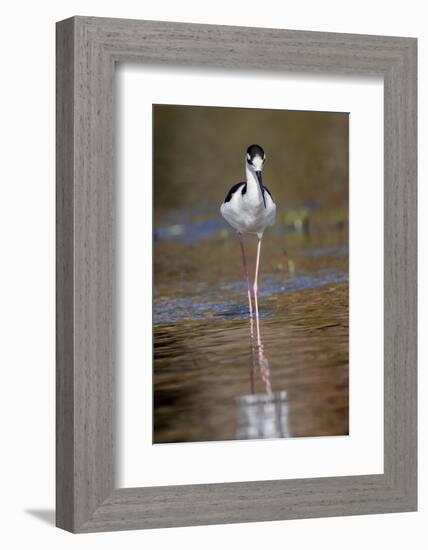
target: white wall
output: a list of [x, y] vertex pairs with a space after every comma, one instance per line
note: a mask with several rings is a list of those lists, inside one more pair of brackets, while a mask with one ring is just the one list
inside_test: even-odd
[[[2, 481], [0, 487], [1, 524], [0, 539], [4, 548], [32, 546], [43, 548], [126, 548], [141, 547], [210, 548], [238, 546], [253, 548], [272, 544], [282, 547], [346, 549], [375, 548], [378, 543], [391, 548], [422, 548], [426, 546], [428, 513], [426, 501], [428, 490], [426, 470], [420, 469], [420, 512], [409, 514], [324, 519], [241, 525], [187, 528], [142, 532], [114, 533], [74, 536], [52, 527], [54, 496], [54, 22], [74, 14], [315, 30], [415, 36], [419, 38], [420, 80], [420, 209], [427, 203], [427, 165], [424, 158], [427, 142], [427, 56], [428, 31], [422, 2], [414, 0], [404, 2], [355, 0], [351, 3], [338, 0], [281, 2], [277, 0], [217, 0], [213, 2], [161, 0], [154, 2], [99, 0], [40, 1], [36, 2], [15, 0], [3, 5], [0, 35], [1, 47], [0, 127], [2, 142], [0, 213], [1, 261], [0, 265], [1, 367], [6, 376], [0, 385]], [[428, 404], [423, 398], [428, 376], [422, 367], [420, 374], [420, 427], [420, 465], [428, 462], [426, 427]], [[428, 278], [426, 255], [420, 255], [421, 282]], [[420, 334], [427, 332], [427, 319], [422, 306]], [[427, 350], [420, 347], [420, 365], [427, 365]], [[426, 305], [427, 292], [424, 284], [418, 294]], [[420, 237], [428, 229], [426, 219], [421, 219]]]

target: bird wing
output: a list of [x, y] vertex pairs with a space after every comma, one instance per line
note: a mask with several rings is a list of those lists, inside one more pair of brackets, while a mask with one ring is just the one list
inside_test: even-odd
[[224, 203], [225, 203], [229, 202], [236, 191], [238, 191], [241, 186], [245, 186], [244, 187], [241, 192], [243, 194], [247, 193], [246, 192], [246, 186], [247, 186], [246, 182], [239, 182], [232, 186], [227, 195], [224, 201]]

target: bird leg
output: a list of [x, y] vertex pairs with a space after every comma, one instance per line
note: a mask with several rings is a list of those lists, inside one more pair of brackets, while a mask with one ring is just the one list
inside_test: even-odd
[[253, 289], [254, 295], [256, 318], [256, 324], [257, 344], [259, 364], [262, 379], [265, 385], [266, 392], [268, 395], [272, 395], [272, 387], [271, 382], [269, 362], [264, 352], [264, 347], [261, 338], [258, 304], [258, 279], [261, 248], [261, 238], [259, 238], [257, 246], [256, 267]]
[[245, 252], [243, 239], [242, 234], [239, 234], [241, 250], [244, 270], [244, 272], [247, 282], [248, 297], [249, 307], [249, 313], [251, 317], [253, 313], [251, 295], [251, 288], [249, 276], [248, 266], [247, 264]]
[[[258, 305], [258, 279], [259, 267], [261, 247], [261, 238], [258, 238], [257, 248], [256, 263], [255, 274], [253, 288], [255, 307], [256, 317], [258, 318], [259, 316]], [[260, 342], [260, 331], [258, 330], [258, 339]], [[258, 328], [258, 324], [257, 323], [257, 328]]]

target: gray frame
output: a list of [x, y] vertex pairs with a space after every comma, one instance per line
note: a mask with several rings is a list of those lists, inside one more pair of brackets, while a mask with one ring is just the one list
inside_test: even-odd
[[[87, 532], [361, 514], [414, 511], [417, 505], [416, 267], [416, 39], [410, 38], [341, 34], [99, 18], [75, 17], [57, 23], [57, 478], [57, 526], [73, 532]], [[258, 71], [311, 71], [383, 76], [385, 100], [384, 144], [385, 148], [385, 220], [384, 407], [384, 474], [377, 475], [164, 487], [115, 489], [114, 483], [115, 434], [114, 430], [115, 296], [115, 196], [113, 163], [114, 153], [114, 62], [130, 62], [201, 66]]]

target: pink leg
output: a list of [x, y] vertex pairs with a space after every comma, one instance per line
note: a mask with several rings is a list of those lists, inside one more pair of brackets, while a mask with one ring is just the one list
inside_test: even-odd
[[[258, 363], [262, 380], [265, 386], [265, 390], [268, 395], [272, 395], [272, 388], [270, 371], [269, 362], [264, 350], [264, 346], [261, 339], [260, 320], [258, 314], [255, 317], [257, 340], [257, 345], [254, 346], [252, 351], [253, 361], [253, 371], [254, 369], [254, 357], [256, 353], [258, 356]], [[250, 321], [253, 321], [252, 317]]]
[[[255, 304], [256, 317], [258, 318], [259, 314], [258, 307], [258, 280], [259, 264], [260, 260], [261, 244], [261, 238], [259, 238], [258, 241], [257, 248], [256, 265], [254, 282], [253, 287], [254, 296]], [[258, 337], [259, 339], [259, 335], [258, 333]]]
[[256, 364], [256, 360], [255, 356], [256, 346], [254, 341], [253, 316], [250, 316], [250, 343], [252, 363], [251, 370], [251, 394], [255, 394], [255, 380]]
[[260, 317], [256, 316], [255, 320], [256, 324], [258, 361], [262, 380], [264, 382], [267, 395], [272, 395], [272, 390], [270, 370], [268, 358], [265, 354], [263, 344], [261, 340], [260, 323], [259, 318]]
[[243, 238], [241, 234], [239, 234], [241, 250], [244, 270], [244, 273], [246, 277], [248, 293], [249, 311], [251, 317], [253, 313], [251, 295], [251, 288], [249, 276], [248, 266], [247, 264], [245, 252]]
[[272, 391], [269, 362], [264, 352], [264, 347], [261, 338], [258, 304], [258, 279], [261, 248], [261, 240], [259, 237], [257, 246], [256, 267], [253, 289], [254, 295], [256, 316], [256, 328], [259, 365], [262, 378], [265, 385], [266, 393], [271, 396]]

